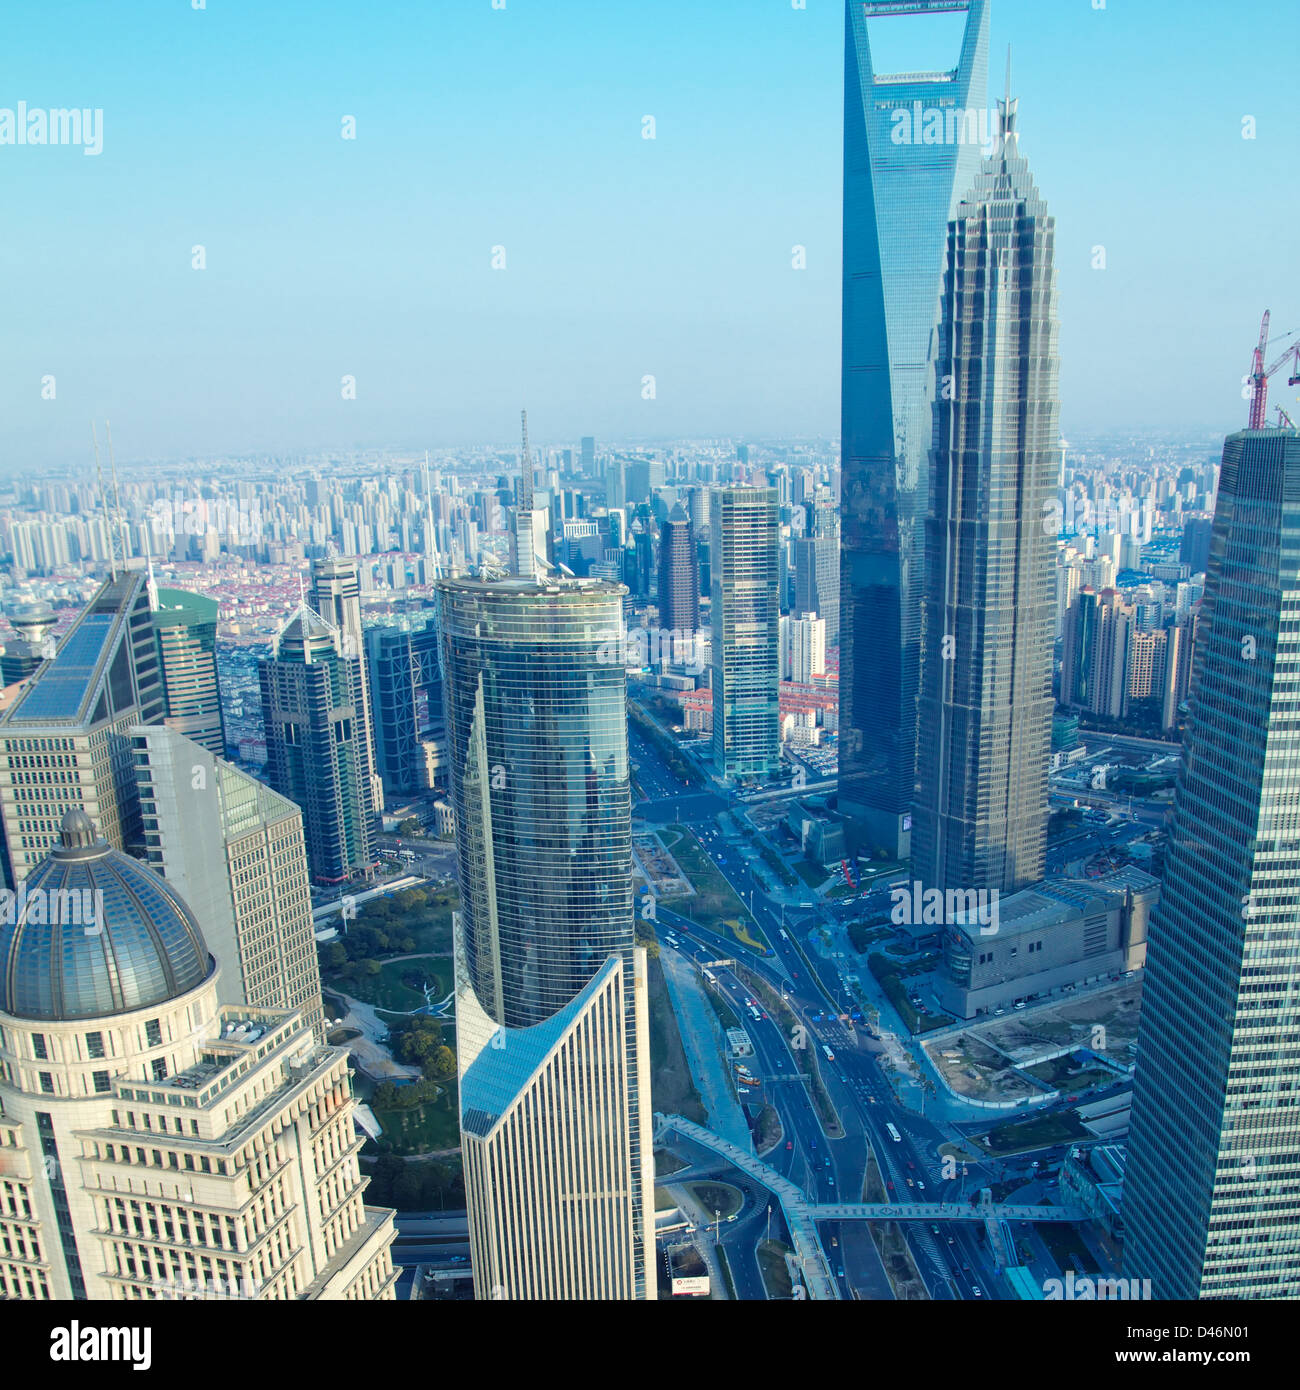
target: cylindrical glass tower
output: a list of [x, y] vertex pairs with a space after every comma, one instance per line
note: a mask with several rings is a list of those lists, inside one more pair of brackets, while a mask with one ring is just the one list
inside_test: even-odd
[[633, 944], [631, 880], [630, 797], [621, 632], [623, 586], [605, 581], [454, 581], [439, 586], [445, 702], [456, 816], [466, 964], [481, 1004], [498, 1023], [521, 1028], [547, 1019], [574, 997], [611, 953], [630, 951]]

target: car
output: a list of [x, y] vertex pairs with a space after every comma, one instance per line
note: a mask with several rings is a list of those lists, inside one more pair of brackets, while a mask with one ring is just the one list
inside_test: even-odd
[[913, 1179], [909, 1177], [906, 1180], [907, 1186], [912, 1189], [915, 1185]]
[[839, 1242], [837, 1236], [832, 1235], [831, 1239], [831, 1243], [832, 1247], [837, 1247]]
[[842, 1279], [845, 1278], [845, 1271], [841, 1266], [838, 1270], [838, 1277]]
[[727, 1217], [727, 1222], [734, 1222], [737, 1218], [738, 1214], [734, 1213]]
[[895, 1191], [895, 1184], [891, 1181], [886, 1184], [888, 1191]]
[[915, 1165], [913, 1161], [908, 1161], [907, 1165], [910, 1170], [915, 1171]]
[[976, 1285], [972, 1287], [972, 1292], [975, 1297], [982, 1297], [982, 1290]]
[[951, 1244], [955, 1244], [955, 1238], [950, 1235], [947, 1238], [947, 1243]]
[[786, 1150], [790, 1152], [793, 1148], [793, 1144], [792, 1141], [787, 1141], [785, 1145]]
[[815, 1136], [810, 1139], [810, 1144], [813, 1149], [817, 1148]]
[[1015, 1010], [1020, 1010], [1026, 1007], [1025, 1001], [1017, 1001], [1014, 1006]]
[[916, 1185], [918, 1189], [924, 1190], [926, 1185], [922, 1180], [918, 1179], [917, 1178]]
[[828, 1176], [828, 1182], [829, 1186], [833, 1188], [835, 1185], [834, 1177], [829, 1175]]

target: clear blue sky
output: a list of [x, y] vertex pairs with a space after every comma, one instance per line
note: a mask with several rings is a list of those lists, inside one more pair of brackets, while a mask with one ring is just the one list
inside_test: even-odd
[[[0, 239], [0, 466], [21, 471], [86, 458], [90, 417], [109, 417], [122, 459], [326, 447], [421, 447], [513, 438], [521, 404], [540, 439], [837, 433], [843, 0], [650, 0], [507, 0], [503, 11], [486, 0], [211, 0], [198, 12], [185, 0], [10, 7], [0, 57], [0, 107], [102, 107], [105, 148], [97, 158], [76, 149], [0, 146], [5, 217]], [[1245, 422], [1239, 387], [1265, 306], [1279, 331], [1300, 327], [1296, 269], [1295, 13], [1293, 0], [1258, 0], [1244, 14], [1211, 0], [992, 0], [992, 85], [1000, 90], [1004, 46], [1012, 44], [1024, 150], [1057, 219], [1065, 432], [1144, 427], [1227, 430]], [[807, 271], [790, 269], [793, 245], [807, 246]], [[357, 400], [340, 399], [342, 375], [356, 375]], [[641, 400], [642, 375], [657, 377], [657, 400]], [[1108, 269], [1089, 268], [1093, 245], [1105, 244]], [[192, 245], [206, 247], [207, 270], [190, 269]], [[56, 376], [56, 400], [39, 399], [44, 374]], [[1244, 115], [1256, 117], [1258, 139], [1240, 138]], [[356, 117], [356, 141], [340, 138], [343, 116]], [[507, 270], [491, 269], [493, 246], [506, 247]], [[658, 138], [641, 139], [647, 113]]]

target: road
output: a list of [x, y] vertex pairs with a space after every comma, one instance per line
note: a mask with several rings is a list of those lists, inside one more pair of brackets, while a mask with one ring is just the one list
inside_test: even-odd
[[[662, 823], [679, 821], [688, 826], [768, 937], [774, 954], [765, 958], [660, 906], [658, 912], [661, 949], [668, 929], [683, 943], [677, 953], [699, 962], [731, 957], [786, 998], [807, 1031], [806, 1045], [833, 1050], [834, 1063], [821, 1056], [821, 1076], [845, 1129], [843, 1138], [829, 1139], [818, 1120], [785, 1038], [775, 1020], [749, 1015], [746, 984], [730, 970], [713, 971], [754, 1044], [757, 1056], [746, 1064], [762, 1079], [761, 1095], [778, 1109], [784, 1140], [766, 1160], [820, 1201], [862, 1200], [868, 1150], [875, 1155], [889, 1199], [966, 1200], [999, 1177], [997, 1162], [944, 1171], [936, 1149], [959, 1132], [923, 1117], [899, 1102], [878, 1059], [884, 1048], [865, 1027], [835, 1016], [849, 1011], [849, 995], [834, 961], [820, 958], [808, 936], [828, 921], [828, 909], [804, 890], [767, 890], [770, 873], [755, 874], [756, 852], [745, 842], [728, 840], [717, 824], [719, 797], [684, 789], [642, 735], [632, 734], [638, 781], [651, 801], [637, 804], [636, 815]], [[988, 1298], [993, 1274], [981, 1227], [959, 1225], [938, 1235], [911, 1223], [902, 1228], [921, 1277], [933, 1298]], [[866, 1223], [824, 1223], [822, 1234], [843, 1297], [890, 1298], [892, 1293]], [[889, 905], [888, 889], [880, 888], [869, 898], [865, 908]], [[891, 1123], [901, 1135], [896, 1143], [887, 1132]]]

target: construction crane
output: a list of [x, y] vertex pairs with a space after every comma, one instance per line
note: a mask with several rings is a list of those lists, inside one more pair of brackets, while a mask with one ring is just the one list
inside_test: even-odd
[[1280, 406], [1276, 406], [1278, 417], [1278, 428], [1296, 429], [1296, 426], [1287, 412]]
[[[1295, 342], [1271, 365], [1265, 366], [1265, 355], [1268, 349], [1270, 317], [1270, 311], [1265, 311], [1262, 319], [1259, 343], [1253, 354], [1252, 369], [1249, 377], [1250, 389], [1250, 408], [1248, 429], [1261, 429], [1266, 428], [1268, 379], [1278, 372], [1288, 361], [1292, 361], [1292, 374], [1288, 379], [1288, 385], [1293, 386], [1300, 383], [1300, 342]], [[1294, 333], [1286, 336], [1296, 337]]]

